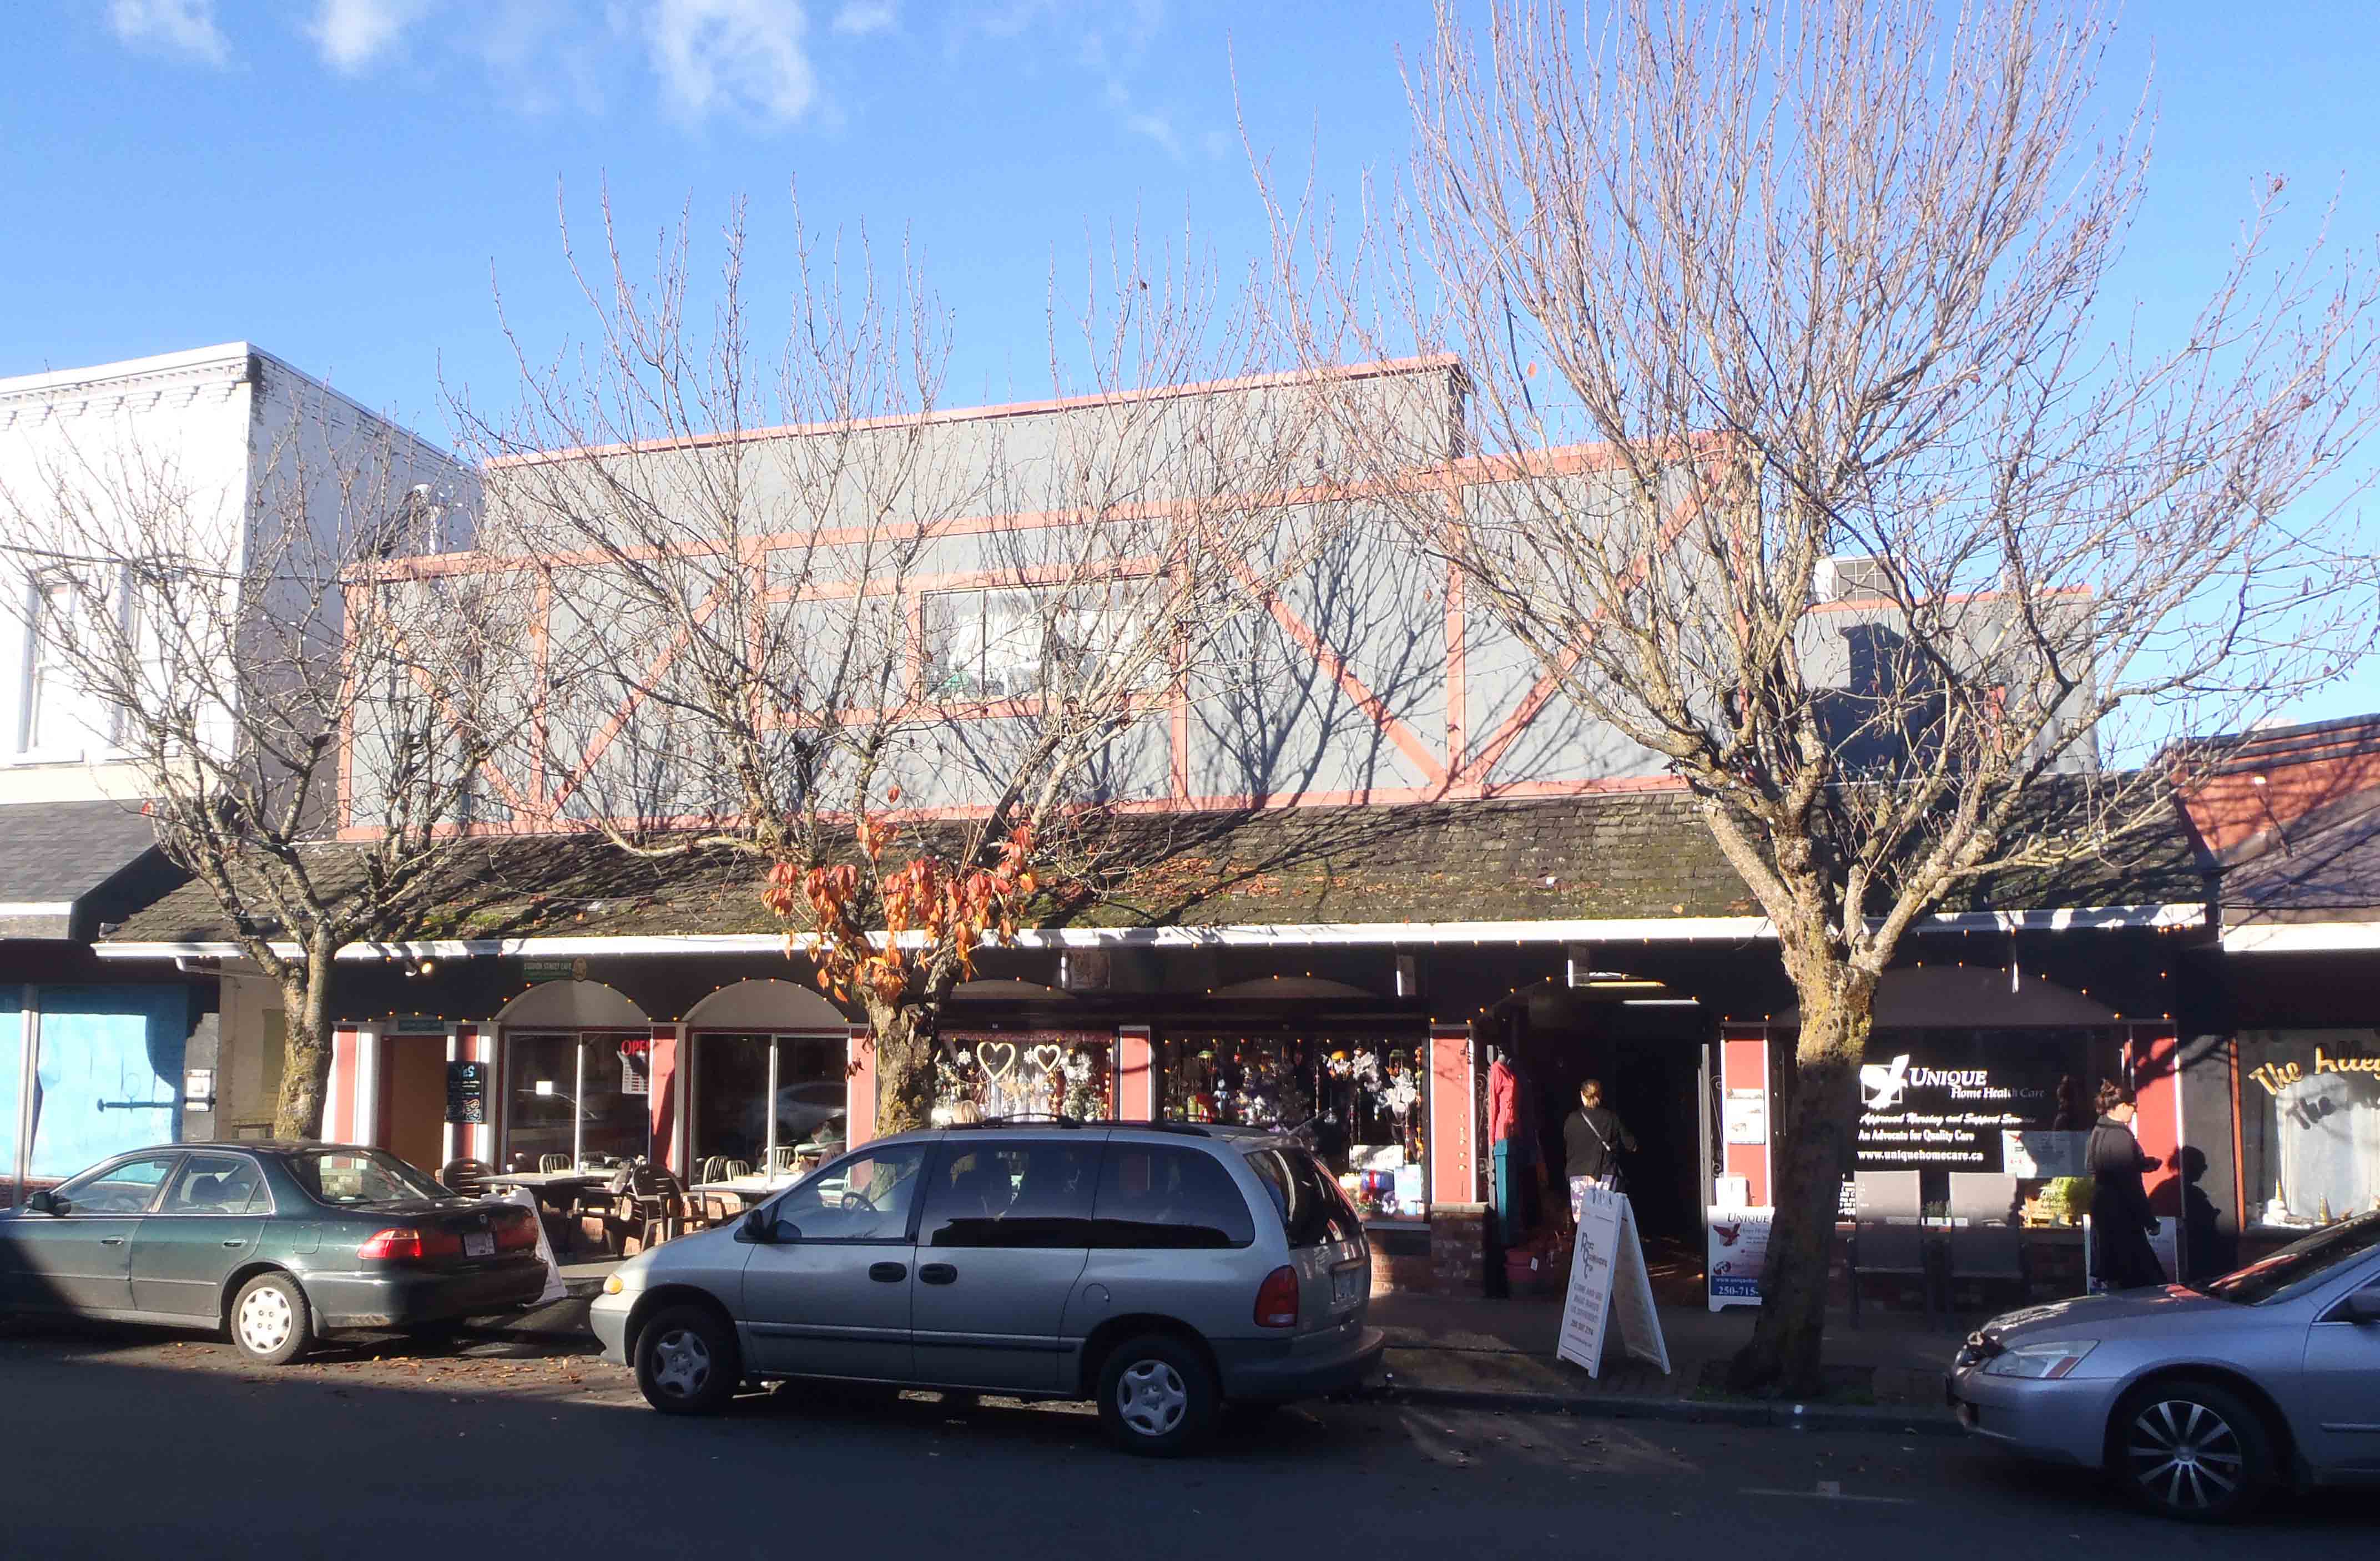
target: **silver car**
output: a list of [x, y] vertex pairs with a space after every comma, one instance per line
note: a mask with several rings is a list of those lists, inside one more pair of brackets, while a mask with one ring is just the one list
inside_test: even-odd
[[1371, 1256], [1359, 1222], [1331, 1177], [1301, 1144], [1276, 1134], [1218, 1126], [1055, 1123], [972, 1125], [877, 1140], [826, 1165], [732, 1224], [664, 1243], [621, 1265], [589, 1311], [608, 1360], [633, 1367], [648, 1401], [666, 1412], [717, 1411], [747, 1381], [820, 1378], [986, 1392], [1031, 1398], [1093, 1398], [1111, 1437], [1132, 1452], [1166, 1456], [1197, 1447], [1227, 1406], [1263, 1406], [1355, 1386], [1378, 1365], [1383, 1336], [1366, 1325]]
[[2218, 1521], [2243, 1515], [2275, 1486], [2380, 1482], [2380, 1212], [2332, 1226], [2199, 1289], [2173, 1286], [2119, 1292], [2010, 1312], [1969, 1336], [1946, 1385], [1949, 1400], [1969, 1431], [2028, 1453], [2108, 1471], [2131, 1496], [2152, 1509], [2182, 1518]]

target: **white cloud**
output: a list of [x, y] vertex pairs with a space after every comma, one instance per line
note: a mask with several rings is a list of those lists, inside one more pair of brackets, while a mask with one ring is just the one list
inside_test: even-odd
[[320, 0], [315, 19], [308, 30], [315, 39], [326, 63], [344, 74], [358, 75], [392, 49], [407, 30], [430, 12], [433, 0]]
[[107, 14], [108, 24], [116, 36], [126, 43], [222, 66], [229, 57], [229, 44], [216, 24], [214, 0], [111, 0]]
[[1125, 130], [1145, 137], [1155, 143], [1177, 162], [1184, 160], [1184, 151], [1181, 140], [1169, 117], [1165, 114], [1155, 112], [1127, 112], [1123, 120]]
[[896, 8], [891, 0], [846, 0], [834, 16], [832, 25], [836, 33], [852, 36], [863, 36], [888, 30], [897, 21]]
[[797, 0], [656, 0], [647, 27], [652, 63], [670, 107], [688, 119], [699, 119], [718, 112], [735, 112], [768, 123], [785, 124], [795, 120], [812, 104], [817, 80], [802, 40], [807, 19]]

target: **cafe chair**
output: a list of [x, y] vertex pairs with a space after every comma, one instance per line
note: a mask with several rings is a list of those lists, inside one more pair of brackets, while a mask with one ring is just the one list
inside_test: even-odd
[[640, 1248], [646, 1249], [682, 1233], [687, 1215], [684, 1188], [667, 1168], [639, 1162], [625, 1168], [625, 1188], [615, 1197], [611, 1219], [622, 1228], [623, 1236], [630, 1227], [638, 1232]]
[[752, 1168], [747, 1161], [731, 1159], [723, 1161], [722, 1176], [716, 1180], [735, 1180], [747, 1177], [752, 1174]]
[[538, 1169], [540, 1173], [565, 1172], [572, 1168], [570, 1156], [565, 1154], [543, 1154], [539, 1157]]
[[2005, 1174], [1954, 1172], [1949, 1175], [1950, 1228], [1948, 1235], [1947, 1291], [1961, 1278], [2013, 1283], [2021, 1299], [2029, 1292], [2029, 1274], [2020, 1218], [2021, 1196], [2016, 1177]]
[[779, 1144], [774, 1150], [771, 1164], [773, 1173], [790, 1172], [797, 1168], [798, 1149], [796, 1145]]
[[728, 1163], [723, 1156], [713, 1155], [703, 1159], [699, 1167], [698, 1180], [704, 1182], [715, 1182], [725, 1179], [727, 1175], [725, 1168]]
[[1928, 1232], [1924, 1226], [1920, 1172], [1856, 1173], [1857, 1212], [1847, 1260], [1852, 1327], [1861, 1326], [1864, 1278], [1871, 1275], [1918, 1278], [1928, 1331], [1937, 1325], [1937, 1273]]
[[476, 1198], [487, 1195], [486, 1179], [492, 1172], [492, 1168], [483, 1161], [468, 1158], [459, 1158], [446, 1164], [442, 1169], [438, 1179], [441, 1183], [460, 1196]]

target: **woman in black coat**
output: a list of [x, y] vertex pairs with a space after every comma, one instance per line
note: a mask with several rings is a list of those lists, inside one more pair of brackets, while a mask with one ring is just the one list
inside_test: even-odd
[[2157, 1228], [2143, 1182], [2143, 1172], [2157, 1168], [2162, 1162], [2143, 1153], [2131, 1128], [2136, 1110], [2131, 1092], [2110, 1080], [2098, 1092], [2099, 1117], [2087, 1144], [2087, 1168], [2095, 1180], [2092, 1204], [2092, 1277], [2109, 1290], [2165, 1285], [2168, 1280], [2147, 1238]]

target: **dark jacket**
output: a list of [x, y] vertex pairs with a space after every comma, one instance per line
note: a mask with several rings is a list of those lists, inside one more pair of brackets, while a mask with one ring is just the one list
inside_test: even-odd
[[1619, 1150], [1636, 1151], [1637, 1144], [1613, 1110], [1607, 1107], [1591, 1108], [1581, 1107], [1572, 1111], [1563, 1124], [1564, 1174], [1569, 1177], [1602, 1177], [1616, 1167]]
[[2129, 1126], [2103, 1115], [2092, 1131], [2086, 1149], [2087, 1168], [2095, 1180], [2092, 1204], [2092, 1276], [2117, 1289], [2166, 1284], [2168, 1280], [2147, 1238], [2156, 1225], [2143, 1182], [2143, 1173], [2158, 1163], [2143, 1153]]

